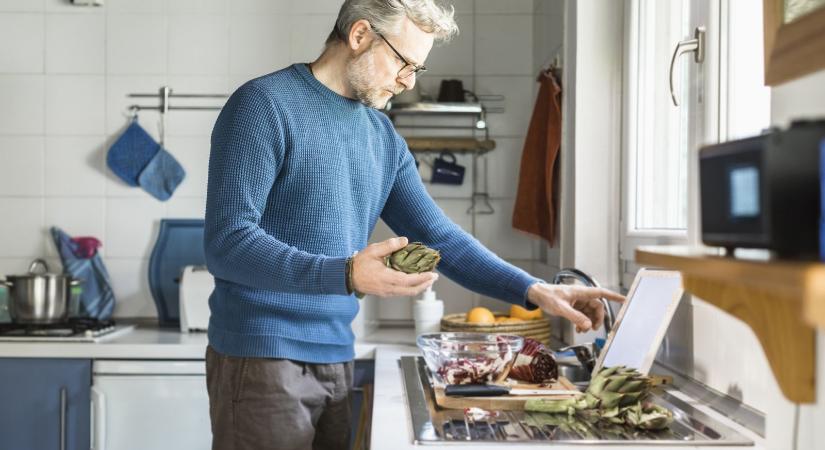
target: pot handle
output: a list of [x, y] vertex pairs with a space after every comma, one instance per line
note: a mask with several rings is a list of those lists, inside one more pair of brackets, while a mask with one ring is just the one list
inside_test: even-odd
[[33, 260], [29, 267], [29, 273], [34, 274], [36, 273], [36, 270], [38, 266], [42, 266], [43, 271], [40, 273], [43, 274], [48, 273], [49, 269], [47, 263], [42, 259], [38, 258], [38, 259]]

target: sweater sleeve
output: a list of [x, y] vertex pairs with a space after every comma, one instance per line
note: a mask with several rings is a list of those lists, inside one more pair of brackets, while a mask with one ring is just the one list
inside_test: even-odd
[[230, 98], [217, 119], [212, 136], [208, 178], [204, 241], [207, 266], [215, 277], [255, 288], [307, 294], [332, 294], [347, 295], [345, 280], [345, 258], [310, 254], [275, 238], [259, 226], [268, 196], [283, 163], [286, 148], [282, 124], [275, 103], [251, 82], [239, 88]]
[[406, 236], [412, 241], [419, 241], [440, 251], [442, 258], [437, 270], [464, 287], [478, 293], [532, 309], [534, 304], [527, 302], [527, 291], [531, 285], [542, 280], [533, 277], [523, 270], [508, 263], [483, 246], [480, 242], [449, 219], [431, 198], [422, 183], [413, 158], [402, 138], [396, 134], [396, 141], [401, 150], [399, 165], [395, 181], [382, 214], [382, 218], [398, 236]]

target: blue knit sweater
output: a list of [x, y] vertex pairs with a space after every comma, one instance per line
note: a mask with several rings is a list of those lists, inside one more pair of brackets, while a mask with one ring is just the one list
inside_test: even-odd
[[398, 234], [438, 249], [443, 256], [437, 270], [470, 290], [524, 306], [528, 287], [538, 280], [499, 258], [446, 217], [425, 190], [408, 147], [383, 113], [333, 92], [317, 80], [304, 64], [297, 64], [246, 83], [231, 96], [217, 120], [212, 136], [205, 224], [205, 249], [208, 268], [215, 278], [215, 289], [210, 298], [209, 342], [217, 351], [236, 356], [283, 358], [316, 363], [344, 362], [352, 359], [354, 338], [350, 325], [358, 310], [358, 301], [345, 290], [345, 259], [355, 251], [364, 248], [379, 216]]

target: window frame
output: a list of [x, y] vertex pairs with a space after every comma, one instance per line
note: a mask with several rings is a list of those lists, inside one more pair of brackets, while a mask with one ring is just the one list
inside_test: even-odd
[[638, 43], [639, 45], [641, 4], [639, 0], [628, 0], [625, 4], [625, 31], [623, 89], [623, 116], [621, 164], [621, 197], [619, 241], [620, 245], [619, 251], [623, 279], [630, 273], [634, 273], [638, 267], [634, 264], [635, 258], [634, 251], [636, 247], [643, 245], [683, 245], [688, 243], [688, 229], [636, 229], [636, 190], [635, 186], [637, 153], [631, 149], [637, 149], [638, 141], [637, 131], [641, 124], [639, 119], [641, 107], [638, 100], [640, 88]]

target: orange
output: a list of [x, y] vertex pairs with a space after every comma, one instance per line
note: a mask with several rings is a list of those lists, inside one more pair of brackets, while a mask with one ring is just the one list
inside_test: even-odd
[[483, 307], [475, 307], [468, 312], [466, 316], [466, 320], [468, 323], [485, 324], [490, 324], [495, 323], [496, 319], [492, 312], [488, 309]]
[[497, 318], [496, 323], [517, 323], [522, 322], [525, 320], [518, 318], [514, 317], [510, 317], [504, 316], [505, 317], [501, 317]]
[[538, 308], [532, 311], [528, 311], [528, 310], [520, 306], [516, 305], [512, 305], [510, 309], [510, 317], [515, 318], [526, 320], [538, 319], [542, 317], [542, 311]]

